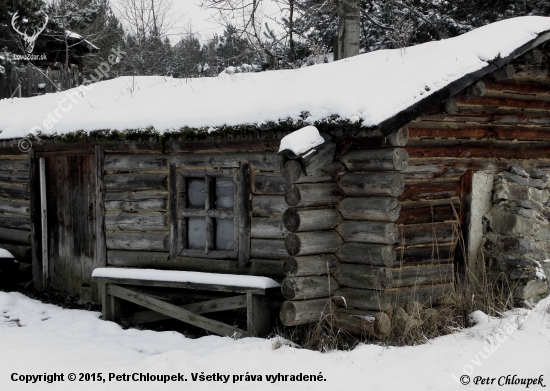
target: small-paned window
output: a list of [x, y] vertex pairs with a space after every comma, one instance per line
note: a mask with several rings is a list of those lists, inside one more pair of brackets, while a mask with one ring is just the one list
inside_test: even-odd
[[239, 244], [237, 202], [240, 184], [237, 180], [237, 170], [178, 170], [178, 256], [217, 258], [224, 259], [237, 259]]

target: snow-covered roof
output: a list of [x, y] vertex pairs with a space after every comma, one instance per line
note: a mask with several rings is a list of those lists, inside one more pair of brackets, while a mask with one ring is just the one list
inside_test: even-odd
[[96, 46], [89, 41], [85, 39], [80, 35], [76, 33], [69, 30], [65, 30], [66, 36], [73, 39], [79, 40], [87, 46], [91, 51], [94, 50], [98, 51], [100, 48]]
[[299, 69], [225, 75], [210, 78], [178, 79], [159, 77], [123, 77], [94, 84], [81, 91], [72, 90], [31, 98], [0, 101], [0, 139], [23, 137], [33, 128], [47, 134], [60, 134], [77, 131], [137, 129], [151, 127], [161, 132], [183, 128], [212, 128], [293, 120], [313, 124], [335, 117], [367, 127], [379, 126], [418, 104], [432, 98], [445, 99], [465, 81], [471, 82], [502, 65], [513, 57], [550, 38], [550, 34], [541, 35], [550, 30], [550, 18], [530, 16], [506, 20], [482, 27], [455, 38], [427, 43], [400, 50], [381, 50], [334, 62]]

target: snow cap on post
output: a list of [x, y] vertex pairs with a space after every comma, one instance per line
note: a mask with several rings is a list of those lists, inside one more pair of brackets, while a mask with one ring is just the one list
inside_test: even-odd
[[278, 153], [286, 155], [293, 155], [297, 157], [301, 156], [315, 147], [319, 146], [325, 142], [324, 138], [320, 134], [318, 130], [315, 126], [306, 126], [306, 127], [299, 129], [284, 137], [281, 141]]

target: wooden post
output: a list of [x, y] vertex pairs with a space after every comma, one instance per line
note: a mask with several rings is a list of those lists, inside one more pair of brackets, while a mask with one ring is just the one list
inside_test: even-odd
[[[31, 148], [29, 152], [29, 172], [30, 194], [30, 206], [31, 228], [31, 237], [32, 245], [31, 249], [32, 253], [33, 284], [36, 290], [43, 290], [42, 265], [42, 229], [40, 209], [40, 175], [39, 162], [35, 155], [35, 149]], [[26, 213], [23, 209], [20, 213]], [[19, 208], [15, 210], [19, 212]]]
[[237, 174], [241, 185], [237, 187], [238, 192], [235, 199], [236, 207], [235, 215], [239, 222], [240, 226], [238, 233], [239, 252], [238, 257], [238, 267], [247, 267], [250, 263], [250, 259], [251, 213], [250, 193], [251, 191], [250, 168], [250, 163], [246, 162], [243, 162]]
[[264, 337], [269, 333], [270, 327], [269, 298], [264, 295], [258, 295], [247, 292], [247, 330], [250, 337]]
[[170, 219], [170, 259], [175, 260], [178, 255], [178, 222], [177, 199], [177, 171], [175, 163], [170, 163], [169, 186], [169, 197]]
[[105, 205], [104, 198], [105, 194], [104, 181], [104, 151], [99, 145], [95, 145], [95, 164], [96, 172], [95, 203], [96, 201], [95, 215], [96, 247], [97, 265], [101, 265], [101, 267], [107, 267], [107, 257], [105, 225]]
[[42, 261], [42, 283], [43, 289], [47, 289], [48, 285], [49, 272], [48, 249], [47, 209], [46, 188], [46, 169], [45, 158], [39, 158], [40, 180], [40, 205], [41, 227], [41, 239]]

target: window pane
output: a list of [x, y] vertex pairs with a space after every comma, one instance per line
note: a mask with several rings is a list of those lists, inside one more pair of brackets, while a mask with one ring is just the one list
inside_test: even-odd
[[234, 250], [234, 230], [233, 219], [216, 219], [215, 222], [216, 226], [215, 245], [215, 250]]
[[232, 178], [215, 178], [215, 209], [233, 209], [234, 205], [234, 183]]
[[206, 239], [206, 222], [205, 218], [188, 218], [188, 233], [187, 231], [188, 246], [186, 246], [190, 249], [205, 249]]
[[201, 178], [187, 178], [187, 203], [186, 207], [196, 209], [204, 209], [205, 205], [206, 192], [205, 185], [205, 179]]

